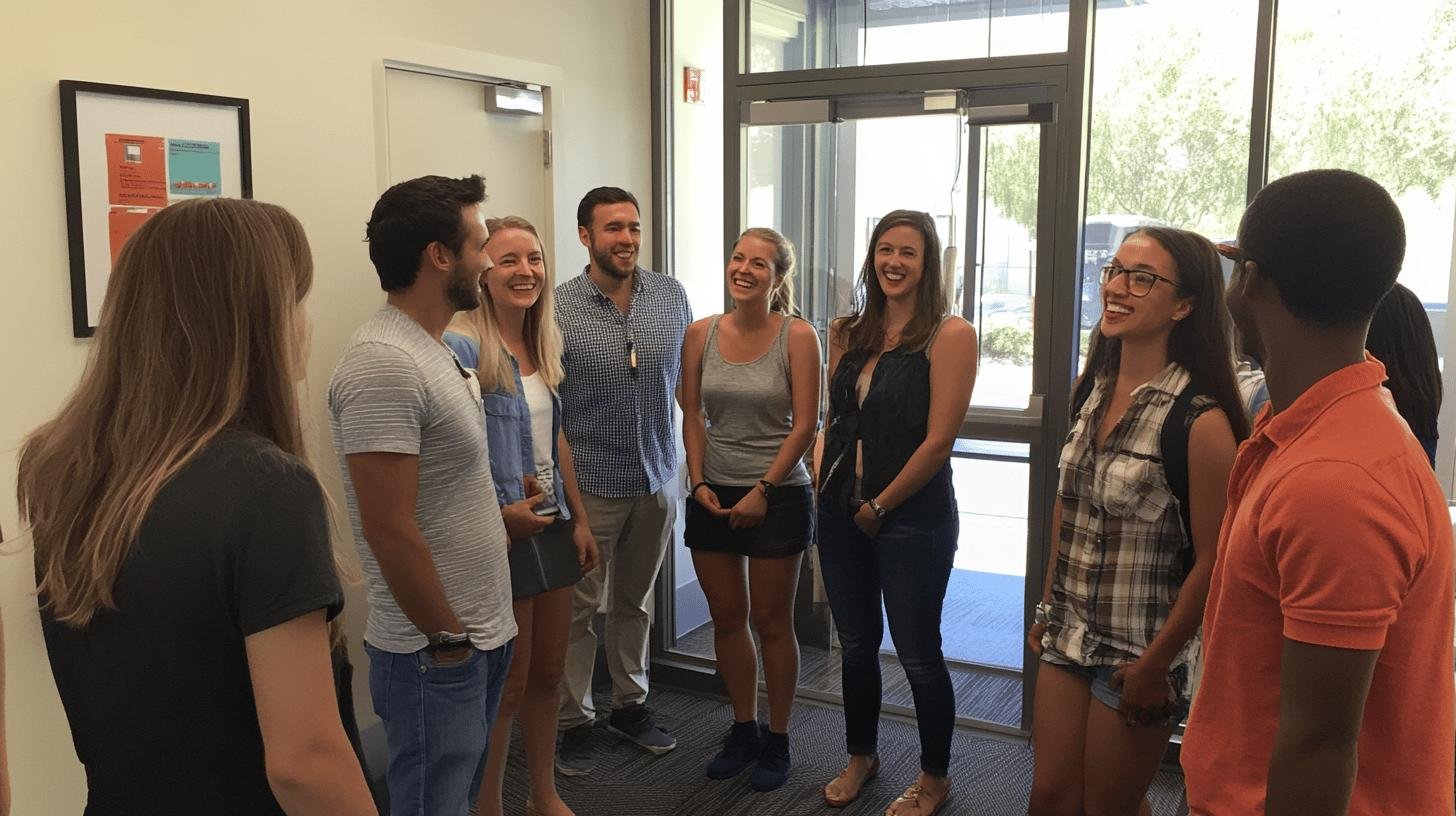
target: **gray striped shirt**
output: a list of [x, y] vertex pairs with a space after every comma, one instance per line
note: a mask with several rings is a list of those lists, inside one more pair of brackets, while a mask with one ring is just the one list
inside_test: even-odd
[[334, 372], [327, 392], [333, 441], [342, 468], [351, 523], [361, 560], [370, 609], [364, 638], [373, 646], [386, 652], [407, 653], [422, 649], [428, 642], [398, 606], [364, 537], [358, 501], [347, 464], [347, 455], [370, 452], [404, 453], [420, 457], [415, 517], [432, 556], [450, 606], [464, 624], [476, 648], [490, 651], [516, 636], [507, 556], [508, 538], [495, 497], [478, 385], [463, 376], [452, 352], [403, 312], [387, 304], [355, 332]]

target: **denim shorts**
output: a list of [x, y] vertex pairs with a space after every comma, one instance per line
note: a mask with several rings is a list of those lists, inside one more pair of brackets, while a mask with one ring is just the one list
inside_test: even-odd
[[[1113, 675], [1119, 666], [1086, 666], [1072, 662], [1064, 657], [1048, 650], [1043, 652], [1041, 660], [1088, 681], [1090, 685], [1091, 697], [1115, 711], [1120, 710], [1121, 694], [1110, 685]], [[1188, 665], [1180, 665], [1171, 671], [1168, 678], [1173, 692], [1173, 710], [1168, 717], [1156, 724], [1177, 725], [1187, 718], [1191, 705], [1188, 686]]]
[[[764, 520], [756, 527], [732, 529], [727, 518], [715, 516], [690, 496], [687, 500], [684, 539], [685, 547], [695, 551], [719, 552], [757, 558], [779, 558], [798, 555], [805, 551], [815, 536], [815, 513], [812, 488], [807, 485], [784, 485], [774, 489], [768, 501]], [[710, 485], [722, 507], [730, 509], [749, 492], [757, 487]]]

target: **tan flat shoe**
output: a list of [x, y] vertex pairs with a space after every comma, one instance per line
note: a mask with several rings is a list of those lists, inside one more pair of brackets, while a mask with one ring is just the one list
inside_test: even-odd
[[[892, 802], [885, 812], [885, 816], [934, 816], [951, 797], [951, 790], [947, 779], [947, 787], [943, 795], [938, 799], [929, 793], [917, 782], [910, 785], [902, 795]], [[904, 806], [909, 806], [910, 810], [900, 809]]]
[[866, 785], [877, 776], [880, 769], [879, 757], [875, 756], [872, 760], [869, 769], [861, 779], [851, 795], [847, 797], [836, 797], [830, 793], [829, 787], [840, 780], [850, 780], [848, 767], [843, 771], [830, 783], [823, 788], [823, 796], [825, 803], [831, 807], [840, 808], [845, 807], [854, 802], [860, 795]]

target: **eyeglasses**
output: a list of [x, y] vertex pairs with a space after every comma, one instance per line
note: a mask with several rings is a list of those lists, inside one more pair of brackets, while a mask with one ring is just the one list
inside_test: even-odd
[[1135, 297], [1144, 297], [1148, 295], [1159, 281], [1166, 283], [1176, 291], [1180, 291], [1184, 288], [1178, 283], [1170, 279], [1149, 271], [1128, 269], [1115, 262], [1110, 262], [1101, 269], [1101, 277], [1104, 285], [1111, 283], [1119, 275], [1127, 275], [1127, 286], [1130, 294]]
[[[1220, 243], [1215, 245], [1217, 252], [1222, 256], [1234, 262], [1235, 266], [1242, 266], [1250, 262], [1259, 263], [1258, 261], [1246, 255], [1237, 245], [1230, 243]], [[1262, 263], [1260, 267], [1262, 270]]]

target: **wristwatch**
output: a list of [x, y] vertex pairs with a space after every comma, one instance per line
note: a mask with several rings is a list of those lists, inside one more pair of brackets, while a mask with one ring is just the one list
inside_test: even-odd
[[874, 499], [870, 499], [866, 502], [875, 514], [877, 518], [883, 520], [888, 514], [889, 510], [880, 505], [874, 500]]
[[427, 636], [428, 644], [426, 649], [431, 652], [452, 650], [466, 647], [472, 645], [468, 634], [458, 634], [446, 632], [438, 632]]
[[761, 488], [765, 499], [771, 499], [772, 494], [777, 485], [765, 479], [760, 479], [758, 484]]

